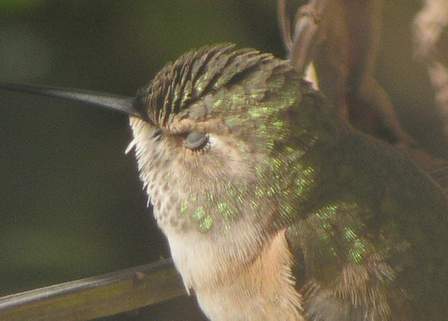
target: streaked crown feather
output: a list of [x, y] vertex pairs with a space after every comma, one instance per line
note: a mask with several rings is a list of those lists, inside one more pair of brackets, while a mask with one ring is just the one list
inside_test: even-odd
[[138, 97], [143, 108], [145, 108], [148, 116], [151, 121], [159, 126], [164, 126], [174, 115], [187, 108], [192, 103], [202, 98], [202, 97], [234, 82], [240, 77], [262, 62], [274, 58], [269, 54], [263, 54], [253, 49], [236, 49], [234, 44], [220, 44], [222, 45], [209, 46], [186, 53], [174, 62], [165, 66], [146, 87], [138, 91]]

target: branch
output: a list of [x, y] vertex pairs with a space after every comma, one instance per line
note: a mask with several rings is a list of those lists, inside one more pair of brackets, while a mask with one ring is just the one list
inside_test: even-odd
[[[300, 74], [304, 74], [306, 68], [311, 61], [314, 53], [314, 50], [318, 42], [318, 36], [321, 23], [328, 0], [311, 0], [310, 3], [302, 6], [298, 9], [294, 19], [293, 28], [288, 13], [289, 8], [287, 0], [278, 0], [278, 17], [282, 38], [286, 48], [289, 53], [289, 59], [299, 73]], [[291, 33], [292, 29], [294, 29], [293, 35]]]
[[288, 52], [290, 51], [292, 46], [291, 25], [291, 21], [288, 14], [289, 9], [288, 7], [287, 0], [278, 0], [277, 5], [278, 19], [280, 31], [283, 43], [285, 47], [285, 48]]
[[[398, 149], [414, 161], [448, 191], [448, 164], [446, 160], [436, 158], [415, 146], [414, 140], [403, 130], [397, 117], [393, 106], [386, 92], [374, 77], [376, 57], [380, 42], [383, 0], [367, 0], [362, 2], [349, 0], [312, 0], [297, 10], [293, 29], [289, 13], [291, 0], [278, 0], [278, 18], [283, 41], [288, 51], [291, 62], [301, 75], [311, 60], [317, 68], [317, 77], [320, 89], [336, 109], [341, 119], [367, 133], [396, 144]], [[440, 61], [444, 60], [448, 68], [447, 49], [433, 48], [442, 34], [442, 29], [448, 25], [448, 0], [426, 0], [427, 6], [416, 20], [416, 34], [419, 53], [431, 62], [428, 66], [433, 85], [437, 90], [437, 100], [445, 106], [443, 113], [446, 117], [448, 134], [448, 69], [442, 70]], [[431, 34], [427, 36], [427, 30], [431, 30]]]
[[320, 89], [335, 108], [337, 113], [342, 120], [367, 133], [392, 143], [399, 145], [409, 146], [414, 145], [414, 141], [402, 127], [396, 115], [395, 110], [386, 92], [376, 80], [374, 74], [381, 29], [383, 0], [354, 1], [350, 0], [310, 0], [308, 4], [300, 7], [297, 12], [293, 30], [287, 13], [290, 0], [278, 0], [279, 20], [281, 32], [285, 45], [289, 50], [290, 61], [298, 72], [303, 75], [306, 68], [312, 60], [317, 70], [317, 77]]
[[103, 275], [60, 284], [7, 296], [0, 298], [0, 320], [5, 321], [79, 321], [90, 320], [129, 311], [178, 297], [186, 294], [182, 283], [179, 278], [177, 273], [170, 260], [164, 260], [152, 264], [140, 266]]

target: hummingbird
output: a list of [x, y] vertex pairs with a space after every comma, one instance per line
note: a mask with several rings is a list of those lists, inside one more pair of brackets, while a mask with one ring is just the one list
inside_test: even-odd
[[448, 311], [448, 204], [445, 192], [436, 182], [393, 147], [360, 132], [341, 120], [325, 98], [300, 76], [289, 62], [254, 49], [240, 49], [232, 44], [220, 44], [191, 51], [165, 66], [134, 98], [79, 90], [16, 84], [0, 84], [0, 88], [79, 101], [128, 114], [133, 137], [127, 151], [135, 150], [138, 171], [158, 225], [167, 239], [174, 263], [188, 292], [194, 294], [202, 311], [212, 321], [437, 321], [445, 319]]

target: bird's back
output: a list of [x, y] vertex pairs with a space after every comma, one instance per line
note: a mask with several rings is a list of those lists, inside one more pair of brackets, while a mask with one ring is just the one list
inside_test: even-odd
[[448, 289], [448, 262], [446, 251], [448, 240], [448, 207], [445, 193], [431, 178], [391, 147], [358, 133], [349, 133], [340, 139], [338, 144], [324, 151], [320, 150], [317, 165], [322, 173], [321, 183], [323, 191], [316, 200], [316, 206], [311, 206], [307, 218], [298, 222], [288, 230], [289, 241], [296, 256], [303, 258], [297, 260], [296, 275], [299, 288], [305, 298], [307, 314], [311, 320], [432, 320], [440, 320], [444, 317], [448, 304], [445, 294]]

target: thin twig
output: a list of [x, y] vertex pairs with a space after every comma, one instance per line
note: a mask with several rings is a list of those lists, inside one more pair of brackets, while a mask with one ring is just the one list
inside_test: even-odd
[[314, 53], [314, 49], [318, 41], [318, 36], [323, 15], [328, 2], [328, 0], [311, 0], [310, 3], [300, 7], [297, 11], [294, 23], [294, 32], [291, 36], [291, 23], [287, 11], [288, 5], [287, 0], [278, 0], [278, 12], [280, 27], [282, 38], [286, 48], [289, 50], [289, 59], [299, 73], [303, 74], [306, 68], [311, 61]]
[[301, 74], [303, 74], [306, 68], [313, 58], [314, 50], [318, 41], [318, 36], [325, 9], [329, 0], [311, 0], [309, 4], [303, 6], [298, 10], [294, 24], [295, 24], [293, 43], [291, 50], [290, 57], [291, 62], [296, 66], [296, 70]]
[[151, 264], [132, 268], [99, 276], [64, 283], [11, 295], [0, 298], [0, 321], [79, 321], [90, 320], [129, 311], [178, 297], [186, 294], [183, 286], [170, 260], [164, 260]]
[[287, 0], [278, 0], [277, 5], [278, 3], [278, 19], [280, 31], [283, 43], [285, 47], [285, 48], [288, 52], [290, 51], [292, 46], [291, 25], [291, 20], [288, 14], [288, 7]]

